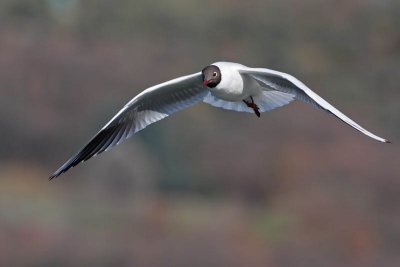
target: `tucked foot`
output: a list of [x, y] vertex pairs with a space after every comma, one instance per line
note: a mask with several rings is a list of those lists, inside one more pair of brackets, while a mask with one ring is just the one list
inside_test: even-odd
[[259, 107], [255, 104], [252, 96], [250, 96], [251, 101], [247, 100], [243, 100], [243, 101], [248, 107], [253, 109], [255, 114], [256, 114], [257, 117], [260, 117], [261, 113], [260, 115]]

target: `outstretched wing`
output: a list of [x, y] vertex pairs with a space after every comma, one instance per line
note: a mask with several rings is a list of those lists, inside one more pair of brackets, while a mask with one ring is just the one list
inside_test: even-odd
[[244, 76], [251, 77], [257, 81], [261, 86], [267, 90], [274, 90], [292, 95], [296, 98], [313, 105], [334, 115], [338, 118], [359, 131], [372, 138], [381, 142], [390, 142], [368, 131], [359, 125], [334, 107], [310, 89], [300, 81], [294, 77], [288, 74], [272, 70], [261, 68], [246, 68], [239, 71], [243, 77]]
[[68, 169], [97, 155], [124, 141], [135, 133], [143, 129], [150, 124], [160, 120], [180, 110], [190, 106], [202, 100], [208, 91], [202, 83], [201, 73], [194, 74], [178, 78], [149, 88], [144, 91], [135, 97], [118, 112], [83, 148], [59, 168], [49, 179], [52, 179], [67, 171]]

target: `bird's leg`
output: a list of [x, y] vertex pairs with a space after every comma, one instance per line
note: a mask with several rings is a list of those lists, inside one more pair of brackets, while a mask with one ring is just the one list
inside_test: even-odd
[[259, 106], [258, 108], [257, 104], [255, 104], [252, 96], [250, 96], [251, 102], [250, 101], [245, 99], [245, 100], [242, 101], [248, 106], [248, 107], [253, 109], [257, 117], [260, 117]]

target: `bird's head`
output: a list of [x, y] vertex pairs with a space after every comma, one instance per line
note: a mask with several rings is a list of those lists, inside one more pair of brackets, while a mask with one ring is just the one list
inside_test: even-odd
[[208, 87], [213, 88], [217, 86], [220, 83], [221, 79], [221, 73], [220, 69], [216, 66], [215, 65], [211, 65], [206, 67], [202, 70], [203, 82], [203, 84]]

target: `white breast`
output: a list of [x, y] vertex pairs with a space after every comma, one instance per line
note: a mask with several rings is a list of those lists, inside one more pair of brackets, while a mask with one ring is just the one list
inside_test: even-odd
[[214, 88], [210, 88], [210, 91], [216, 96], [224, 100], [231, 101], [240, 101], [248, 97], [248, 93], [244, 89], [242, 76], [240, 74], [238, 70], [241, 69], [248, 68], [245, 66], [237, 63], [225, 62], [218, 62], [211, 64], [216, 66], [220, 69], [221, 73], [221, 80], [219, 84]]

